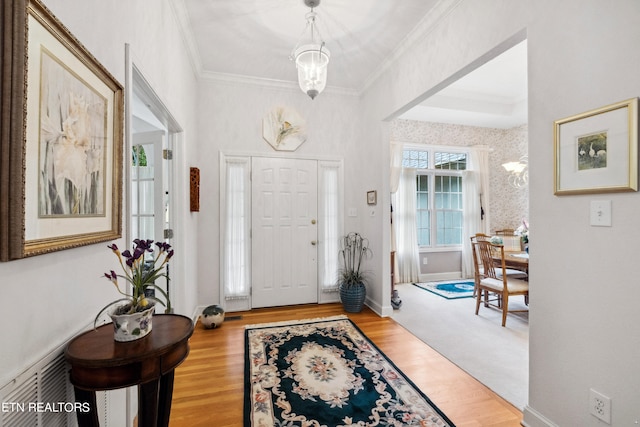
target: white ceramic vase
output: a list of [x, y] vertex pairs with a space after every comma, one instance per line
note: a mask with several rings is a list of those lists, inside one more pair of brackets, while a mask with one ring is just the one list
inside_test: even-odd
[[205, 308], [200, 319], [203, 326], [207, 329], [211, 329], [219, 327], [223, 323], [225, 316], [225, 311], [221, 306], [217, 305], [212, 305]]
[[152, 331], [152, 319], [154, 312], [154, 306], [152, 305], [146, 310], [130, 314], [115, 314], [118, 308], [117, 307], [109, 313], [114, 325], [114, 340], [120, 342], [127, 342], [136, 340], [142, 338]]

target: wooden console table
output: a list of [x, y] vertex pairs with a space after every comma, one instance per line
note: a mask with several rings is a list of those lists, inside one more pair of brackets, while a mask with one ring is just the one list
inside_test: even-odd
[[79, 427], [98, 427], [99, 423], [97, 411], [95, 391], [115, 389], [138, 385], [138, 426], [144, 427], [168, 426], [170, 413], [175, 369], [189, 354], [189, 340], [194, 328], [192, 320], [185, 316], [170, 314], [154, 315], [152, 331], [146, 337], [130, 342], [115, 342], [112, 323], [107, 324], [79, 335], [70, 342], [65, 351], [65, 357], [71, 366], [70, 379], [75, 389], [76, 401], [89, 403], [91, 410], [85, 413], [78, 411]]

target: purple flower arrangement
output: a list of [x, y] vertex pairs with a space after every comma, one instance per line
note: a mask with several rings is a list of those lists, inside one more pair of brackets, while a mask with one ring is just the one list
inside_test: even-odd
[[[135, 246], [132, 253], [129, 249], [121, 252], [115, 243], [107, 246], [116, 255], [124, 273], [118, 275], [113, 269], [103, 275], [113, 283], [117, 290], [123, 297], [111, 302], [102, 309], [95, 318], [94, 325], [102, 313], [110, 307], [118, 303], [123, 303], [116, 309], [116, 314], [131, 314], [143, 311], [158, 303], [166, 307], [168, 313], [172, 310], [168, 294], [154, 282], [161, 277], [166, 277], [165, 266], [174, 254], [170, 244], [163, 242], [154, 242], [150, 240], [135, 239], [133, 242]], [[146, 289], [153, 289], [163, 296], [165, 301], [145, 293]], [[121, 288], [119, 278], [130, 284], [130, 290]]]

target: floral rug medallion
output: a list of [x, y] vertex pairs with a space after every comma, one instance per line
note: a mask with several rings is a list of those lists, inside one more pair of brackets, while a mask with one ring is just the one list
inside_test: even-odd
[[344, 426], [454, 426], [444, 414], [379, 350], [367, 338], [350, 320], [342, 316], [337, 318], [306, 320], [268, 325], [249, 325], [246, 330], [245, 393], [244, 425], [260, 427], [273, 426], [291, 427], [296, 426], [333, 427]]

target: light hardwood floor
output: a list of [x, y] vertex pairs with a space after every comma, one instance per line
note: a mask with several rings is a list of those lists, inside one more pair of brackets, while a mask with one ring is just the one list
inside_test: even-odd
[[[325, 304], [263, 309], [227, 314], [227, 319], [219, 329], [205, 329], [199, 322], [190, 341], [191, 350], [188, 358], [176, 369], [170, 427], [208, 427], [243, 426], [244, 350], [244, 326], [250, 324], [331, 316], [341, 314], [346, 314], [452, 421], [457, 427], [486, 426], [515, 427], [521, 425], [522, 413], [406, 330], [391, 318], [381, 318], [366, 307], [360, 314], [344, 313], [341, 304]], [[233, 320], [237, 315], [242, 318]]]

